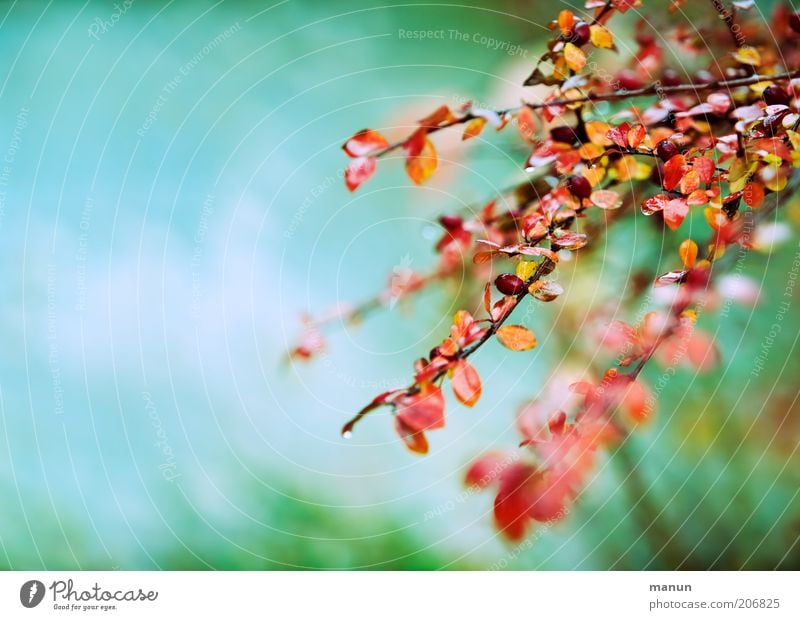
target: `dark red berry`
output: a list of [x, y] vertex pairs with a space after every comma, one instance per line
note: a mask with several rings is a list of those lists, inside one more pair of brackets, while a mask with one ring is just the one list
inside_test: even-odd
[[790, 28], [794, 31], [800, 33], [800, 13], [795, 13], [790, 16], [789, 21]]
[[575, 143], [577, 137], [573, 128], [566, 126], [559, 126], [551, 129], [550, 131], [553, 141], [571, 145]]
[[449, 214], [445, 214], [440, 217], [439, 220], [440, 223], [446, 230], [451, 231], [460, 229], [463, 225], [463, 221], [461, 217], [457, 215]]
[[663, 86], [677, 86], [682, 83], [680, 75], [675, 71], [671, 69], [666, 69], [663, 73], [661, 81]]
[[498, 291], [505, 295], [516, 295], [525, 290], [525, 282], [517, 276], [513, 274], [506, 273], [498, 276], [495, 280], [495, 286], [497, 287]]
[[679, 150], [676, 145], [668, 140], [663, 140], [657, 144], [656, 151], [658, 156], [662, 161], [666, 162], [679, 153]]
[[568, 40], [579, 47], [584, 45], [589, 42], [591, 34], [589, 25], [585, 22], [579, 21], [574, 26]]
[[783, 88], [776, 84], [774, 84], [767, 87], [763, 92], [764, 101], [769, 105], [788, 105], [790, 102], [790, 96]]
[[566, 188], [571, 194], [580, 199], [585, 199], [589, 198], [592, 192], [592, 188], [590, 182], [585, 177], [578, 175], [572, 177], [567, 181]]
[[625, 69], [616, 74], [616, 79], [621, 89], [630, 90], [635, 90], [641, 88], [643, 83], [633, 70]]

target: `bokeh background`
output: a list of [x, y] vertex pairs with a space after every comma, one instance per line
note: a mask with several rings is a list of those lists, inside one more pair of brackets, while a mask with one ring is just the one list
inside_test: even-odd
[[[432, 453], [421, 459], [404, 450], [383, 413], [362, 424], [349, 442], [338, 437], [341, 424], [380, 390], [408, 381], [412, 361], [439, 341], [457, 305], [457, 283], [370, 316], [362, 325], [332, 330], [325, 355], [309, 364], [286, 364], [285, 353], [298, 337], [302, 312], [319, 312], [376, 294], [397, 266], [423, 271], [432, 265], [438, 213], [485, 200], [520, 177], [525, 154], [517, 139], [490, 135], [462, 147], [456, 135], [436, 138], [443, 166], [425, 188], [411, 187], [398, 161], [382, 162], [377, 178], [353, 195], [343, 187], [341, 143], [364, 125], [398, 132], [442, 103], [455, 107], [469, 99], [503, 108], [531, 95], [519, 87], [547, 38], [546, 22], [569, 2], [384, 3], [371, 1], [134, 2], [3, 2], [0, 6], [0, 274], [0, 498], [0, 567], [11, 569], [281, 569], [308, 568], [419, 569], [798, 568], [800, 421], [797, 342], [800, 318], [794, 299], [756, 377], [752, 372], [797, 267], [796, 235], [766, 254], [748, 256], [740, 270], [762, 285], [761, 303], [700, 319], [719, 341], [724, 362], [710, 374], [680, 370], [660, 396], [659, 415], [618, 451], [603, 458], [597, 474], [563, 523], [535, 531], [519, 547], [503, 542], [491, 525], [491, 494], [463, 493], [465, 464], [484, 451], [515, 446], [514, 412], [538, 392], [552, 368], [570, 362], [569, 299], [528, 314], [541, 343], [532, 354], [512, 354], [490, 345], [474, 359], [485, 380], [484, 399], [471, 411], [450, 403], [448, 428], [431, 436]], [[638, 219], [615, 230], [594, 268], [561, 283], [583, 297], [608, 294], [632, 265], [646, 260], [667, 272], [676, 260], [661, 252], [660, 233]], [[623, 58], [638, 16], [631, 14], [614, 24]], [[402, 32], [442, 29], [448, 39], [409, 40]], [[501, 49], [472, 40], [475, 33], [509, 44]], [[668, 61], [680, 67], [683, 59], [668, 50]], [[796, 233], [789, 203], [784, 218]]]

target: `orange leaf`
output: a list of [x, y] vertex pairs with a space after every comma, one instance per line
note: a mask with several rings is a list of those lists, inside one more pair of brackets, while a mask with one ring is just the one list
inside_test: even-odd
[[462, 140], [467, 140], [476, 137], [481, 134], [487, 122], [485, 118], [476, 118], [469, 122], [466, 126], [462, 136]]
[[617, 192], [610, 190], [596, 190], [590, 194], [590, 201], [596, 206], [603, 209], [616, 209], [620, 207], [623, 201]]
[[424, 143], [418, 155], [409, 154], [406, 160], [406, 169], [407, 173], [413, 182], [419, 185], [426, 181], [433, 174], [437, 167], [437, 156], [436, 151], [431, 141], [426, 137], [424, 137]]
[[697, 206], [705, 204], [708, 202], [708, 197], [706, 191], [701, 189], [697, 189], [690, 194], [687, 198], [687, 204], [691, 206]]
[[575, 17], [571, 10], [564, 9], [559, 13], [558, 20], [558, 25], [561, 30], [562, 34], [566, 36], [570, 35], [575, 24]]
[[486, 311], [488, 315], [491, 311], [491, 284], [487, 282], [485, 285], [483, 297], [483, 303], [485, 311]]
[[684, 265], [688, 270], [695, 266], [698, 253], [698, 246], [693, 240], [687, 239], [682, 242], [679, 247], [679, 255]]
[[700, 177], [696, 170], [691, 170], [682, 176], [680, 182], [680, 192], [686, 195], [690, 194], [699, 188], [700, 184]]
[[389, 142], [378, 132], [371, 129], [363, 129], [350, 138], [342, 147], [349, 156], [354, 158], [361, 157], [374, 152], [389, 147]]
[[585, 123], [585, 130], [590, 142], [600, 146], [608, 146], [612, 144], [612, 142], [607, 135], [611, 127], [608, 123], [597, 121], [589, 121]]
[[638, 125], [628, 130], [627, 140], [629, 145], [634, 149], [638, 147], [644, 139], [646, 135], [646, 131], [644, 125]]
[[525, 327], [520, 325], [508, 325], [499, 328], [496, 335], [501, 343], [508, 348], [515, 351], [522, 351], [529, 350], [535, 347], [537, 343], [537, 339], [532, 331]]
[[459, 401], [468, 407], [472, 407], [480, 398], [482, 389], [480, 377], [472, 365], [467, 361], [462, 359], [456, 362], [453, 368], [451, 382], [454, 394]]

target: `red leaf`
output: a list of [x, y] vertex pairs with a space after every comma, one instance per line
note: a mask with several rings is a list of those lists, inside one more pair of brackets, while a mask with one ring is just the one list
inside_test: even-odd
[[684, 155], [678, 154], [670, 158], [664, 166], [663, 185], [664, 188], [669, 191], [673, 190], [679, 183], [684, 173], [685, 161]]
[[534, 466], [518, 463], [507, 468], [501, 475], [500, 488], [494, 502], [494, 512], [495, 524], [504, 536], [511, 540], [519, 540], [525, 535], [529, 522], [529, 513], [531, 504], [535, 501], [532, 491], [535, 487], [535, 481], [542, 477]]
[[716, 168], [714, 161], [710, 157], [704, 156], [693, 159], [692, 166], [693, 170], [698, 173], [699, 176], [702, 183], [710, 183], [714, 175]]
[[750, 182], [745, 187], [743, 196], [745, 203], [753, 209], [759, 209], [763, 203], [765, 196], [764, 186], [756, 182]]
[[438, 127], [452, 122], [456, 120], [456, 118], [447, 105], [442, 105], [429, 115], [419, 121], [420, 125], [426, 128]]
[[617, 127], [614, 127], [607, 132], [607, 137], [615, 144], [621, 148], [624, 149], [628, 147], [628, 133], [631, 128], [629, 124], [626, 122]]
[[395, 430], [406, 445], [412, 451], [421, 454], [427, 454], [429, 447], [427, 439], [422, 431], [417, 431], [410, 427], [400, 418], [396, 416], [395, 421]]
[[677, 230], [684, 220], [688, 213], [689, 208], [685, 198], [677, 198], [669, 201], [666, 205], [663, 212], [665, 222], [670, 229]]
[[695, 330], [686, 346], [686, 354], [689, 362], [699, 371], [708, 370], [716, 366], [719, 361], [719, 354], [712, 338], [702, 331]]
[[561, 229], [557, 229], [550, 238], [560, 249], [575, 251], [586, 246], [588, 242], [586, 234], [569, 231], [564, 231]]
[[396, 406], [397, 418], [401, 420], [405, 426], [415, 431], [423, 431], [441, 428], [445, 425], [444, 411], [445, 401], [440, 388], [431, 384], [425, 384], [417, 393], [412, 395], [404, 394], [395, 401]]
[[533, 111], [528, 107], [526, 106], [521, 109], [517, 115], [517, 122], [519, 131], [522, 138], [528, 141], [532, 141], [535, 136], [536, 126], [536, 121]]
[[560, 435], [564, 432], [566, 425], [566, 413], [562, 411], [558, 411], [552, 416], [548, 422], [548, 428], [550, 432], [554, 435]]
[[347, 167], [345, 171], [345, 179], [346, 185], [350, 191], [355, 191], [359, 186], [370, 178], [374, 173], [376, 169], [376, 160], [372, 157], [356, 157]]
[[345, 438], [349, 437], [354, 427], [361, 419], [372, 411], [384, 405], [391, 404], [393, 396], [402, 390], [395, 389], [384, 392], [376, 397], [367, 405], [363, 408], [349, 421], [342, 428], [341, 433]]
[[409, 137], [403, 145], [403, 147], [406, 151], [408, 157], [415, 157], [421, 153], [425, 145], [427, 138], [427, 129], [424, 127], [420, 127]]
[[658, 194], [645, 200], [642, 205], [642, 212], [648, 216], [663, 210], [670, 198], [664, 194]]
[[467, 361], [462, 359], [456, 362], [453, 368], [451, 382], [454, 393], [457, 399], [465, 405], [471, 408], [478, 401], [481, 395], [481, 381], [479, 375], [472, 365]]
[[465, 478], [465, 484], [469, 486], [475, 486], [481, 488], [485, 488], [497, 479], [501, 474], [503, 470], [511, 464], [513, 458], [509, 455], [501, 452], [493, 452], [484, 455], [473, 461], [466, 473]]
[[351, 157], [355, 158], [364, 156], [379, 150], [385, 149], [389, 146], [389, 142], [377, 131], [370, 129], [363, 129], [350, 138], [342, 147], [345, 152]]

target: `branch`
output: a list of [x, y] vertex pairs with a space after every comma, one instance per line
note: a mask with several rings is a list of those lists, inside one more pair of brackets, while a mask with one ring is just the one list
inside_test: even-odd
[[[517, 114], [521, 109], [526, 107], [532, 110], [538, 110], [553, 106], [569, 106], [576, 103], [583, 103], [607, 101], [617, 101], [655, 95], [665, 96], [678, 94], [699, 92], [718, 89], [732, 89], [737, 87], [750, 85], [763, 81], [773, 81], [788, 80], [800, 77], [800, 69], [772, 75], [752, 75], [738, 78], [717, 80], [712, 82], [682, 84], [671, 86], [665, 86], [658, 82], [633, 90], [622, 89], [606, 93], [590, 93], [576, 97], [557, 99], [545, 102], [524, 102], [519, 106], [492, 111], [501, 118], [505, 116]], [[461, 116], [442, 124], [425, 128], [428, 135], [484, 117], [471, 111]], [[408, 138], [395, 142], [369, 156], [379, 158], [404, 146], [408, 142]]]
[[754, 75], [738, 78], [717, 80], [698, 84], [681, 84], [673, 86], [664, 86], [657, 82], [641, 88], [632, 90], [622, 89], [606, 93], [589, 93], [579, 97], [558, 99], [547, 102], [527, 103], [523, 104], [533, 110], [554, 106], [566, 106], [576, 103], [603, 101], [614, 101], [653, 95], [668, 95], [697, 92], [725, 88], [730, 89], [742, 86], [751, 85], [763, 81], [773, 81], [786, 80], [800, 77], [800, 69], [793, 70], [773, 75]]

